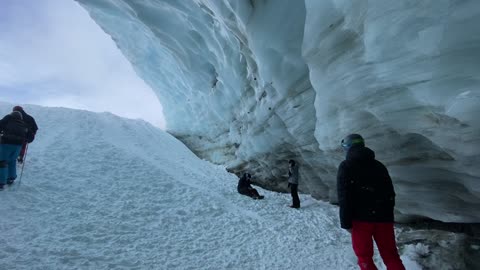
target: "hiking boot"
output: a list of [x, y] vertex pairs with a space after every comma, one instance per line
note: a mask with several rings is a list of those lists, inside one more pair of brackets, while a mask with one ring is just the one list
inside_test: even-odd
[[23, 162], [23, 157], [18, 157], [17, 162], [20, 164], [24, 163]]
[[3, 190], [4, 188], [4, 184], [0, 184], [0, 190]]
[[8, 185], [12, 185], [14, 183], [15, 179], [14, 178], [11, 178], [7, 179], [6, 185], [7, 184]]
[[293, 208], [297, 209], [301, 207], [299, 206], [297, 206], [291, 205], [288, 207]]

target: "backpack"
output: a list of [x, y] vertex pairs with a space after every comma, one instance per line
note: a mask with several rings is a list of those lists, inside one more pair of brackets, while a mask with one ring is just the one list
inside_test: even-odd
[[24, 143], [28, 130], [23, 120], [11, 117], [3, 129], [2, 140], [1, 138], [1, 143], [9, 144], [13, 144], [20, 145]]
[[24, 112], [21, 112], [23, 117], [23, 120], [28, 130], [26, 135], [26, 139], [27, 143], [31, 143], [33, 142], [35, 138], [36, 132], [38, 129], [38, 128], [34, 119], [29, 115]]

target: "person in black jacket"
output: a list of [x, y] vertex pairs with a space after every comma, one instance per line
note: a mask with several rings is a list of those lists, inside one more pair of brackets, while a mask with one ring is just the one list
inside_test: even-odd
[[22, 117], [21, 113], [17, 111], [13, 111], [11, 114], [7, 115], [2, 119], [0, 121], [0, 189], [3, 189], [5, 184], [12, 184], [16, 177], [16, 159], [20, 152], [22, 145], [26, 139], [27, 129]]
[[289, 160], [288, 183], [288, 187], [290, 188], [291, 192], [292, 201], [292, 205], [289, 206], [292, 208], [300, 208], [300, 201], [298, 193], [299, 175], [299, 165], [294, 161], [296, 160]]
[[240, 194], [248, 196], [254, 199], [262, 199], [265, 197], [260, 195], [259, 195], [258, 191], [251, 186], [251, 175], [248, 173], [244, 173], [242, 177], [240, 178], [237, 186], [237, 190]]
[[373, 240], [375, 240], [381, 256], [388, 270], [406, 270], [397, 252], [394, 231], [394, 216], [395, 194], [392, 182], [387, 169], [382, 163], [376, 160], [374, 152], [365, 146], [363, 137], [354, 133], [342, 140], [342, 146], [347, 153], [346, 158], [339, 166], [337, 177], [337, 188], [340, 207], [340, 216], [341, 228], [348, 230], [352, 237], [352, 245], [361, 269], [377, 269], [373, 261]]
[[17, 111], [21, 113], [23, 118], [23, 120], [28, 129], [26, 137], [26, 141], [23, 143], [22, 148], [19, 155], [18, 160], [19, 163], [23, 163], [24, 158], [27, 147], [28, 144], [33, 142], [35, 138], [35, 136], [38, 130], [38, 127], [35, 120], [32, 116], [28, 115], [21, 106], [15, 106], [12, 111]]

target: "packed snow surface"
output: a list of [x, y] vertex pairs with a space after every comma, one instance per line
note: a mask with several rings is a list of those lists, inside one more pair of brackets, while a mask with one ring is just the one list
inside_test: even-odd
[[[40, 129], [36, 139], [29, 147], [22, 179], [0, 193], [0, 229], [2, 233], [0, 240], [0, 269], [357, 269], [348, 234], [339, 228], [336, 207], [301, 194], [302, 208], [298, 210], [287, 207], [290, 202], [290, 195], [259, 190], [267, 198], [257, 201], [236, 193], [237, 178], [221, 167], [200, 159], [175, 138], [145, 122], [123, 119], [107, 113], [102, 114], [58, 108], [47, 109], [25, 105], [27, 111], [36, 117]], [[11, 107], [0, 103], [0, 112], [3, 116]]]

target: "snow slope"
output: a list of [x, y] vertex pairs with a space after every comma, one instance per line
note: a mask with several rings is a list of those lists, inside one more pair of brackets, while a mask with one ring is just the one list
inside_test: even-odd
[[[286, 207], [290, 202], [289, 195], [260, 190], [267, 198], [262, 201], [255, 201], [236, 193], [237, 178], [221, 167], [199, 159], [175, 138], [143, 121], [123, 119], [107, 113], [102, 114], [59, 108], [45, 108], [26, 106], [27, 111], [36, 117], [40, 129], [36, 140], [29, 149], [22, 181], [0, 193], [0, 231], [0, 269], [357, 269], [347, 233], [338, 228], [337, 208], [302, 194], [303, 209], [297, 210]], [[4, 115], [12, 107], [0, 102], [0, 114]]]

